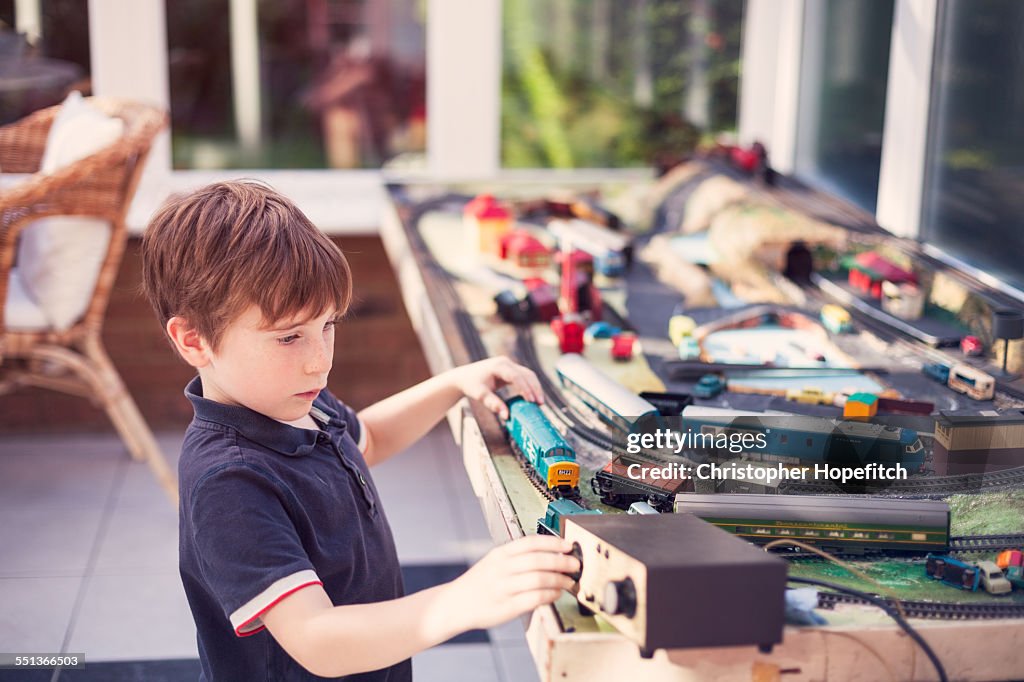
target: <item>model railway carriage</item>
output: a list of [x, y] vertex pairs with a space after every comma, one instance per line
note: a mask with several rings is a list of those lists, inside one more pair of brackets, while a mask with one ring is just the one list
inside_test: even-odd
[[659, 414], [654, 405], [638, 396], [602, 372], [580, 354], [568, 353], [561, 356], [556, 365], [556, 370], [562, 387], [574, 395], [594, 411], [605, 422], [618, 431], [628, 434], [650, 419], [658, 420]]
[[915, 553], [944, 552], [948, 550], [950, 513], [949, 505], [944, 501], [846, 496], [799, 496], [740, 494], [681, 494], [676, 496], [675, 511], [691, 513], [727, 531], [755, 543], [764, 544], [776, 540], [795, 540], [831, 551], [856, 554], [882, 552]]
[[554, 494], [561, 497], [578, 497], [579, 469], [574, 450], [554, 427], [536, 404], [517, 397], [508, 401], [509, 417], [505, 425], [513, 451], [525, 461], [531, 474], [545, 487]]
[[911, 429], [854, 421], [835, 420], [821, 417], [797, 415], [769, 415], [761, 413], [694, 405], [686, 407], [682, 413], [685, 428], [696, 433], [711, 435], [741, 433], [763, 434], [766, 446], [755, 451], [761, 454], [794, 458], [810, 464], [821, 463], [837, 466], [858, 466], [874, 462], [884, 466], [901, 465], [911, 471], [919, 470], [924, 463], [925, 451], [916, 431]]
[[548, 225], [549, 231], [558, 238], [562, 249], [565, 250], [568, 243], [572, 249], [582, 250], [592, 256], [595, 270], [608, 277], [619, 277], [623, 275], [631, 258], [632, 250], [628, 236], [608, 229], [602, 226], [585, 220], [574, 219], [572, 220], [553, 220]]
[[544, 516], [538, 520], [537, 529], [537, 534], [546, 534], [564, 537], [565, 518], [575, 515], [602, 514], [599, 510], [584, 509], [576, 501], [565, 499], [557, 499], [549, 502]]
[[642, 460], [623, 455], [617, 455], [603, 469], [597, 472], [591, 480], [591, 489], [605, 504], [627, 510], [635, 502], [648, 502], [659, 511], [666, 512], [672, 511], [676, 494], [688, 490], [693, 491], [692, 481], [687, 478], [655, 478], [649, 473], [651, 469], [664, 465], [659, 463]]

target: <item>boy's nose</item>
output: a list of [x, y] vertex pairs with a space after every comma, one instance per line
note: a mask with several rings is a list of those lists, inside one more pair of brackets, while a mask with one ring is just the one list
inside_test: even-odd
[[333, 352], [333, 345], [325, 340], [317, 345], [306, 364], [306, 372], [309, 374], [324, 374], [330, 370], [332, 364]]

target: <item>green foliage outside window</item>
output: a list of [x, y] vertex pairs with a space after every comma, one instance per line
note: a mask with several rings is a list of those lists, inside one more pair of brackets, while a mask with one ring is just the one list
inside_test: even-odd
[[504, 167], [541, 167], [564, 168], [647, 166], [665, 155], [678, 156], [691, 152], [701, 136], [736, 128], [741, 28], [744, 0], [503, 0], [504, 69], [502, 95], [502, 154]]

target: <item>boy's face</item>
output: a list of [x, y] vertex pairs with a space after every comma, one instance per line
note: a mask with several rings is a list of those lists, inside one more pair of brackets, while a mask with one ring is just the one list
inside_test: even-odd
[[333, 361], [335, 312], [330, 310], [314, 318], [303, 316], [270, 324], [265, 322], [258, 307], [252, 305], [226, 328], [218, 352], [207, 351], [207, 363], [199, 368], [205, 398], [226, 404], [241, 405], [279, 421], [295, 421], [307, 415], [314, 399], [325, 386]]

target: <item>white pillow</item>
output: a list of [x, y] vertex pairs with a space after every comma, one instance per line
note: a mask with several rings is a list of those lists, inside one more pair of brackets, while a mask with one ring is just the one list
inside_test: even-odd
[[[91, 298], [107, 248], [110, 234], [110, 222], [97, 218], [75, 217], [51, 217], [38, 220], [21, 233], [17, 262], [25, 292], [39, 305], [52, 327], [58, 330], [67, 329], [83, 315]], [[78, 92], [72, 92], [67, 98], [56, 116], [49, 132], [40, 170], [44, 174], [51, 174], [114, 143], [123, 133], [124, 124], [121, 119], [109, 117], [88, 104]]]
[[19, 268], [11, 268], [4, 310], [4, 329], [16, 331], [45, 330], [50, 326], [49, 321], [36, 303], [24, 290], [21, 280]]

